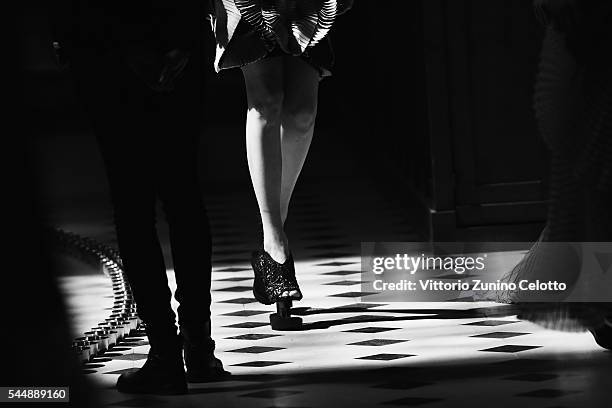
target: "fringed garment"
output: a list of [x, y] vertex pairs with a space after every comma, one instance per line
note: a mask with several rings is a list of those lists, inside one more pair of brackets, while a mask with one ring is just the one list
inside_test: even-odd
[[[592, 272], [581, 268], [580, 258], [564, 263], [563, 268], [554, 268], [554, 259], [565, 254], [550, 252], [542, 242], [567, 242], [612, 241], [612, 6], [609, 0], [576, 1], [572, 0], [536, 0], [536, 12], [546, 25], [547, 29], [543, 44], [534, 98], [534, 106], [540, 133], [551, 153], [551, 174], [547, 224], [538, 241], [518, 265], [501, 280], [508, 282], [517, 282], [523, 279], [531, 280], [555, 278], [571, 283], [578, 281], [578, 274]], [[564, 303], [562, 298], [543, 304], [531, 304], [524, 293], [499, 291], [488, 293], [477, 299], [522, 304], [522, 318], [555, 329], [574, 331], [597, 328], [604, 324], [612, 324], [612, 309], [609, 304], [585, 303]]]
[[342, 2], [337, 0], [213, 0], [213, 13], [211, 20], [217, 44], [215, 63], [215, 71], [243, 66], [267, 58], [284, 55], [299, 56], [317, 69], [322, 77], [330, 75], [334, 59], [334, 55], [328, 35], [337, 15], [342, 12]]

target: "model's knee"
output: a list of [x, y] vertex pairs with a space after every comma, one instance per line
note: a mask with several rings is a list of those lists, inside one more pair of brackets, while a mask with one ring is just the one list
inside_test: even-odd
[[283, 100], [283, 95], [280, 93], [269, 93], [257, 97], [249, 102], [249, 115], [256, 118], [260, 121], [267, 125], [274, 125], [280, 122]]
[[282, 114], [282, 124], [283, 128], [290, 131], [295, 134], [302, 135], [310, 135], [313, 128], [314, 128], [316, 117], [316, 109], [312, 108], [296, 108], [292, 109], [285, 109]]

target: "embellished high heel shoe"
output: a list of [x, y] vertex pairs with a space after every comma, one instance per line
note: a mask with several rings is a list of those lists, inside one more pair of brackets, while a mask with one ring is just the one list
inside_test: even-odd
[[[253, 289], [253, 293], [257, 301], [265, 305], [269, 305], [282, 300], [302, 300], [302, 294], [296, 279], [294, 263], [291, 253], [283, 264], [276, 262], [264, 249], [253, 252], [251, 262], [255, 275]], [[283, 297], [283, 293], [290, 293], [295, 292], [297, 294], [287, 297]]]
[[[291, 253], [284, 263], [278, 263], [264, 250], [260, 250], [253, 253], [252, 264], [255, 275], [253, 290], [255, 298], [261, 303], [268, 305], [276, 303], [277, 312], [270, 315], [270, 323], [273, 330], [287, 331], [290, 330], [299, 330], [302, 326], [302, 318], [291, 315], [291, 309], [293, 300], [302, 300], [302, 294], [296, 279], [294, 263]], [[283, 296], [283, 294], [290, 294], [295, 293], [289, 296]]]

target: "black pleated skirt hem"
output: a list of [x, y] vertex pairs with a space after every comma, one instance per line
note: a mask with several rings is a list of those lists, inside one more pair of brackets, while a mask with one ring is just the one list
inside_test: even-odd
[[[241, 67], [262, 60], [281, 56], [288, 55], [278, 46], [271, 50], [267, 48], [265, 43], [260, 34], [256, 30], [251, 28], [246, 22], [241, 21], [226, 48], [221, 51], [222, 55], [218, 56], [218, 69], [223, 70]], [[308, 47], [304, 53], [298, 57], [301, 58], [319, 72], [321, 78], [331, 76], [335, 57], [330, 38], [327, 37], [313, 47]]]

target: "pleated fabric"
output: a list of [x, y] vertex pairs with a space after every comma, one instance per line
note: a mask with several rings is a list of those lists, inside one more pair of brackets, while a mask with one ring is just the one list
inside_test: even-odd
[[[518, 264], [501, 279], [505, 282], [517, 282], [521, 280], [552, 279], [572, 283], [579, 279], [578, 273], [598, 273], [581, 267], [581, 254], [571, 254], [571, 250], [551, 252], [542, 242], [612, 241], [612, 47], [612, 8], [609, 1], [576, 2], [571, 0], [536, 0], [536, 12], [547, 27], [542, 49], [538, 75], [534, 93], [534, 107], [540, 134], [551, 152], [551, 168], [547, 223], [538, 241]], [[563, 303], [563, 297], [541, 304], [530, 303], [525, 293], [492, 290], [476, 299], [521, 305], [520, 317], [549, 328], [568, 331], [579, 331], [596, 328], [612, 317], [611, 304], [580, 303]], [[559, 265], [559, 259], [564, 257], [568, 259]]]

